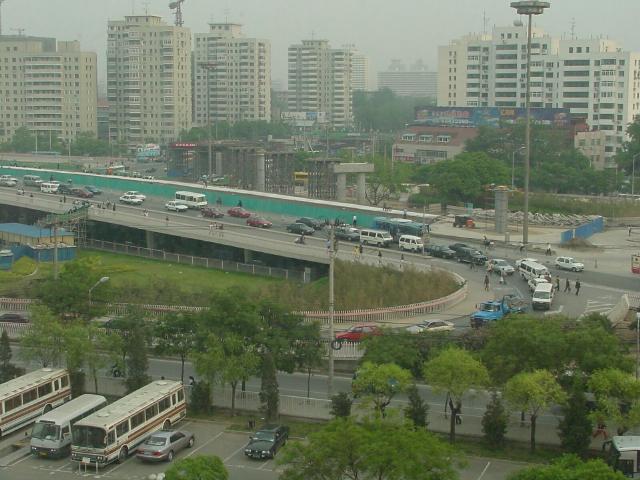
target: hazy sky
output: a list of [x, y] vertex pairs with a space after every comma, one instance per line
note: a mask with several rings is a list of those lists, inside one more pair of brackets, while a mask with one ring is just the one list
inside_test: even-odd
[[[509, 25], [516, 17], [506, 0], [205, 0], [186, 0], [184, 4], [185, 25], [195, 32], [208, 31], [207, 23], [229, 21], [242, 23], [245, 36], [264, 38], [271, 40], [273, 77], [286, 85], [287, 49], [289, 45], [311, 37], [328, 39], [333, 46], [351, 43], [370, 57], [374, 71], [385, 70], [392, 58], [399, 58], [411, 63], [421, 57], [429, 67], [436, 70], [437, 46], [465, 34], [482, 32], [485, 14], [487, 27]], [[62, 40], [80, 39], [83, 49], [97, 51], [99, 59], [100, 79], [104, 78], [106, 42], [106, 23], [108, 19], [120, 19], [134, 10], [138, 14], [149, 13], [163, 16], [168, 22], [173, 20], [168, 5], [170, 0], [5, 0], [2, 9], [3, 34], [15, 34], [18, 27], [30, 35], [52, 36]], [[537, 26], [556, 36], [570, 35], [573, 21], [577, 37], [603, 36], [618, 40], [626, 50], [640, 51], [640, 37], [637, 24], [640, 12], [640, 0], [551, 0], [551, 8], [535, 21]]]

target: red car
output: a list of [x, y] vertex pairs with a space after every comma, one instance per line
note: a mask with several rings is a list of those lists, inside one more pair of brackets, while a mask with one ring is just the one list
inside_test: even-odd
[[224, 213], [220, 210], [218, 208], [212, 207], [205, 207], [201, 209], [201, 215], [206, 218], [220, 218], [224, 217]]
[[71, 188], [70, 193], [71, 195], [76, 196], [82, 198], [91, 198], [95, 195], [89, 191], [85, 189], [81, 188]]
[[374, 336], [381, 335], [382, 331], [377, 325], [373, 324], [360, 324], [354, 326], [350, 328], [346, 331], [336, 334], [335, 339], [339, 341], [359, 342], [368, 336]]
[[251, 216], [251, 212], [248, 211], [241, 207], [231, 207], [227, 212], [229, 216], [234, 217], [244, 218], [248, 218]]
[[260, 217], [259, 217], [254, 216], [247, 219], [246, 224], [249, 226], [261, 228], [271, 228], [272, 226], [272, 222]]

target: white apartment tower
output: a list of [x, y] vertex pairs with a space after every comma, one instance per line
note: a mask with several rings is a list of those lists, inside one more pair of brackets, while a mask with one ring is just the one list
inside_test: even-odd
[[357, 50], [354, 45], [345, 45], [344, 48], [351, 50], [351, 83], [353, 91], [372, 91], [372, 83], [370, 73], [370, 67], [369, 58], [365, 55]]
[[133, 15], [122, 20], [108, 21], [107, 79], [107, 92], [110, 105], [109, 139], [124, 142], [132, 146], [151, 141], [164, 143], [176, 140], [181, 131], [191, 128], [192, 121], [191, 74], [191, 35], [189, 29], [166, 24], [158, 15]]
[[397, 95], [402, 96], [408, 96], [422, 98], [436, 98], [437, 94], [437, 89], [438, 73], [434, 71], [429, 71], [420, 59], [408, 69], [400, 60], [394, 59], [386, 71], [378, 72], [378, 89], [388, 88]]
[[[604, 149], [605, 153], [604, 167], [614, 167], [613, 156], [623, 145], [627, 126], [640, 112], [640, 53], [624, 51], [614, 41], [602, 39], [556, 39], [537, 29], [532, 29], [531, 106], [535, 108], [569, 108], [572, 116], [586, 119], [591, 130], [606, 132]], [[438, 106], [453, 106], [524, 107], [526, 90], [526, 54], [527, 34], [525, 26], [517, 25], [511, 27], [495, 28], [491, 35], [469, 35], [453, 41], [448, 45], [439, 47]]]
[[349, 128], [353, 123], [352, 100], [352, 49], [331, 49], [327, 40], [303, 40], [302, 43], [290, 46], [288, 52], [288, 108], [290, 112], [324, 112], [329, 123], [335, 128]]
[[21, 36], [0, 36], [0, 142], [10, 140], [18, 128], [25, 127], [42, 137], [56, 139], [73, 140], [79, 132], [97, 133], [97, 87], [96, 54], [92, 52], [82, 52], [78, 41], [57, 41], [52, 38], [33, 37]]
[[194, 66], [194, 124], [201, 126], [220, 121], [235, 122], [243, 120], [255, 121], [260, 120], [271, 121], [271, 59], [270, 42], [264, 39], [246, 38], [242, 35], [241, 25], [228, 23], [211, 23], [209, 33], [195, 33]]

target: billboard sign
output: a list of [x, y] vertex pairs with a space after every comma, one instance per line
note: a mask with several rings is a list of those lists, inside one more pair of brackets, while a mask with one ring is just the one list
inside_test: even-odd
[[[481, 126], [487, 126], [498, 127], [505, 124], [512, 124], [526, 119], [526, 108], [504, 107], [415, 107], [415, 123], [423, 125], [477, 128]], [[570, 123], [570, 110], [563, 108], [531, 108], [531, 118], [533, 123], [545, 125], [552, 125], [558, 127], [568, 127]]]

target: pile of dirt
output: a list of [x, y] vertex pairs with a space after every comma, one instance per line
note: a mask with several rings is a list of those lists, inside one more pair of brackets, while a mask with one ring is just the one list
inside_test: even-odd
[[588, 240], [583, 238], [576, 237], [562, 244], [563, 248], [580, 251], [591, 251], [595, 252], [598, 251], [602, 251], [602, 248], [593, 244]]

